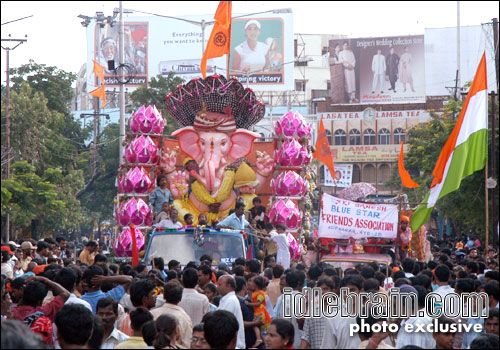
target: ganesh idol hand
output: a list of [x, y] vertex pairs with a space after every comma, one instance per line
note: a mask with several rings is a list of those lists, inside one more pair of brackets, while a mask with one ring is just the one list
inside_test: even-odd
[[171, 182], [170, 190], [172, 194], [173, 197], [177, 199], [180, 198], [184, 197], [184, 195], [188, 193], [189, 187], [189, 183], [186, 178], [186, 174], [185, 174], [181, 172], [175, 172], [175, 173]]
[[169, 173], [174, 172], [176, 163], [177, 155], [179, 152], [179, 148], [177, 145], [171, 152], [169, 148], [167, 148], [163, 156], [162, 154], [160, 165], [162, 171], [168, 174]]
[[256, 151], [257, 158], [256, 160], [256, 164], [258, 171], [259, 174], [263, 176], [269, 176], [273, 170], [274, 160], [265, 152]]

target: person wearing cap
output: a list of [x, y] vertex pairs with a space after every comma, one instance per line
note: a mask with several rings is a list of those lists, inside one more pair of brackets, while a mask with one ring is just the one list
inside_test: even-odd
[[407, 257], [412, 234], [411, 229], [409, 225], [410, 220], [408, 216], [401, 215], [400, 220], [400, 225], [398, 228], [397, 238], [397, 242], [399, 243], [397, 259], [399, 258], [400, 261], [404, 261]]
[[267, 65], [267, 56], [270, 46], [258, 41], [261, 30], [261, 24], [256, 20], [249, 20], [245, 25], [245, 32], [246, 40], [235, 48], [233, 55], [232, 68], [234, 70], [246, 72], [263, 71]]
[[28, 266], [29, 264], [32, 260], [32, 253], [36, 248], [32, 245], [30, 241], [25, 241], [21, 244], [21, 248], [23, 252], [23, 254], [21, 260], [21, 266], [25, 274], [28, 270]]
[[14, 274], [12, 266], [9, 262], [9, 261], [14, 254], [14, 253], [10, 248], [8, 245], [3, 245], [1, 248], [2, 256], [1, 269], [1, 273], [5, 275], [8, 279], [14, 279]]

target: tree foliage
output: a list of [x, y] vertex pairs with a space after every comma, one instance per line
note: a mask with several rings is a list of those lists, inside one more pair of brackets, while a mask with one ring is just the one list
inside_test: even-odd
[[174, 91], [177, 86], [184, 83], [184, 79], [175, 76], [175, 73], [171, 72], [166, 76], [160, 74], [156, 77], [152, 77], [148, 86], [142, 86], [130, 94], [130, 97], [135, 107], [139, 107], [142, 105], [149, 105], [154, 104], [162, 114], [166, 120], [166, 125], [164, 133], [169, 134], [176, 130], [179, 126], [173, 118], [167, 114], [163, 106], [163, 103], [165, 96]]

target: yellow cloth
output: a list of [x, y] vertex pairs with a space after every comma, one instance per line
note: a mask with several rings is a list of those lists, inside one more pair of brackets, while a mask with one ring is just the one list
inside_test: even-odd
[[218, 214], [204, 212], [199, 210], [192, 204], [190, 200], [184, 201], [182, 199], [174, 200], [174, 206], [178, 211], [178, 219], [184, 226], [185, 224], [184, 219], [184, 215], [189, 213], [193, 215], [193, 226], [196, 226], [198, 223], [198, 219], [199, 215], [203, 213], [207, 216], [209, 225], [213, 219], [217, 219], [220, 221], [229, 215], [229, 211], [234, 207], [234, 202], [227, 210], [217, 213]]
[[130, 337], [129, 339], [117, 345], [116, 345], [115, 349], [144, 349], [148, 346], [144, 341], [142, 337]]
[[252, 303], [261, 303], [260, 306], [255, 306], [253, 307], [254, 311], [254, 316], [257, 317], [261, 317], [264, 323], [263, 327], [261, 328], [267, 329], [271, 321], [270, 315], [269, 314], [266, 308], [266, 304], [265, 300], [266, 294], [263, 290], [259, 290], [252, 293]]
[[85, 247], [80, 254], [79, 257], [79, 261], [83, 263], [85, 263], [90, 266], [91, 265], [93, 264], [95, 256], [96, 255], [94, 251], [94, 253], [90, 253]]

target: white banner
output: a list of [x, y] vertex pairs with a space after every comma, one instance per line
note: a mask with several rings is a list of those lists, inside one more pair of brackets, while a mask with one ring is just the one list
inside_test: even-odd
[[332, 187], [336, 186], [337, 187], [349, 187], [352, 183], [352, 174], [353, 168], [352, 164], [335, 164], [335, 179], [332, 179], [329, 169], [325, 166], [323, 167], [324, 171], [324, 186]]
[[383, 204], [371, 204], [354, 202], [338, 198], [327, 194], [323, 194], [322, 201], [322, 210], [320, 218], [319, 231], [319, 237], [335, 238], [340, 239], [347, 239], [351, 237], [358, 239], [373, 237], [392, 239], [396, 238], [397, 234], [398, 220], [398, 212], [397, 205]]

